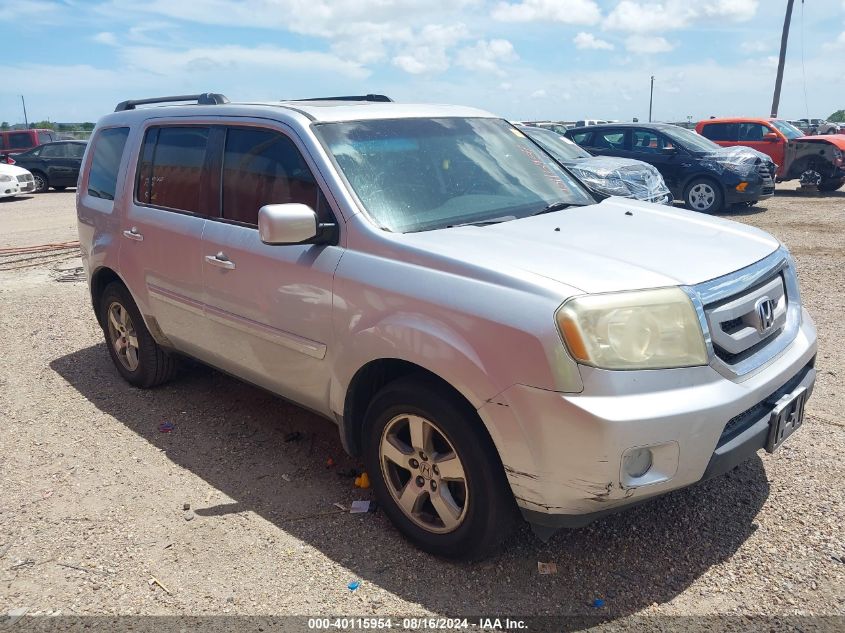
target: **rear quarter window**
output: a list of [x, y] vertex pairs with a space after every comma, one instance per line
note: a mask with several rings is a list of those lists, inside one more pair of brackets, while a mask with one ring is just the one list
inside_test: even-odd
[[93, 142], [93, 156], [89, 172], [87, 193], [91, 196], [108, 200], [114, 200], [116, 189], [118, 172], [129, 131], [128, 127], [105, 129], [99, 132]]
[[7, 138], [8, 146], [9, 149], [27, 149], [33, 146], [32, 135], [28, 132], [15, 132], [9, 134]]
[[703, 125], [701, 133], [704, 137], [714, 141], [737, 141], [737, 134], [738, 124], [734, 123], [712, 123]]

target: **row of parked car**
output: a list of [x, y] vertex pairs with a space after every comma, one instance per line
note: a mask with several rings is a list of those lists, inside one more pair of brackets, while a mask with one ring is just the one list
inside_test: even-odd
[[0, 132], [0, 146], [7, 148], [0, 163], [0, 199], [27, 193], [40, 193], [52, 188], [59, 191], [76, 186], [87, 141], [71, 140], [55, 141], [52, 134], [48, 135], [45, 130], [25, 130], [27, 131]]
[[[807, 136], [786, 120], [770, 118], [713, 118], [699, 122], [694, 131], [670, 124], [580, 121], [581, 126], [562, 128], [543, 123], [516, 123], [517, 127], [600, 196], [619, 196], [666, 204], [679, 200], [692, 210], [713, 213], [736, 204], [752, 205], [773, 195], [776, 182], [800, 178], [807, 173], [814, 174], [820, 190], [829, 191], [841, 188], [845, 182], [845, 135]], [[0, 197], [76, 186], [86, 141], [55, 141], [48, 130], [0, 132], [0, 146], [6, 149], [0, 169]], [[24, 149], [26, 143], [35, 145]]]

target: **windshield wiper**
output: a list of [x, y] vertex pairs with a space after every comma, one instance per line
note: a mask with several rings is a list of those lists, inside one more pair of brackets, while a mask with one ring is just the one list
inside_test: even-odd
[[453, 228], [465, 226], [485, 226], [500, 223], [517, 219], [516, 216], [506, 216], [495, 218], [455, 224], [447, 225], [446, 228]]
[[529, 214], [529, 217], [535, 216], [547, 213], [558, 211], [574, 206], [584, 206], [577, 203], [571, 203], [562, 201], [558, 201], [549, 204], [539, 210]]

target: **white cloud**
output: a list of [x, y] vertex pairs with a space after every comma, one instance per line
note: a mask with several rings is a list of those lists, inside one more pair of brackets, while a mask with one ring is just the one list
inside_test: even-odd
[[535, 99], [543, 98], [547, 96], [547, 93], [545, 89], [539, 89], [534, 91], [530, 94], [530, 98]]
[[468, 31], [465, 25], [459, 23], [451, 25], [428, 24], [414, 35], [408, 44], [404, 46], [400, 53], [393, 58], [393, 64], [406, 72], [413, 74], [434, 73], [442, 72], [448, 69], [450, 65], [449, 51], [460, 42], [468, 37]]
[[502, 39], [494, 39], [489, 41], [481, 40], [474, 45], [464, 48], [457, 52], [456, 63], [460, 66], [475, 71], [488, 72], [500, 75], [504, 74], [498, 64], [505, 62], [515, 61], [518, 57], [510, 41]]
[[[835, 41], [824, 44], [824, 48], [828, 50], [845, 50], [845, 31], [842, 31], [839, 35]], [[842, 8], [845, 9], [845, 7]]]
[[492, 12], [492, 17], [496, 20], [506, 22], [552, 21], [570, 24], [595, 24], [601, 19], [601, 12], [595, 0], [524, 0], [514, 3], [500, 2]]
[[660, 2], [644, 2], [637, 0], [621, 0], [605, 19], [603, 26], [608, 29], [640, 33], [681, 29], [694, 24], [699, 24], [704, 20], [742, 22], [753, 18], [758, 8], [759, 0], [664, 0]]
[[625, 41], [625, 45], [627, 50], [633, 53], [644, 54], [654, 54], [668, 52], [674, 49], [674, 45], [669, 42], [663, 37], [647, 35], [631, 35]]
[[130, 71], [141, 71], [166, 76], [177, 76], [181, 74], [226, 72], [235, 73], [259, 71], [265, 73], [272, 71], [316, 72], [363, 78], [370, 72], [357, 63], [339, 58], [332, 54], [309, 51], [295, 51], [282, 48], [265, 46], [253, 48], [229, 45], [230, 46], [199, 47], [182, 50], [173, 50], [143, 46], [135, 46], [122, 49], [121, 56]]
[[576, 48], [584, 50], [613, 50], [614, 48], [613, 44], [604, 40], [595, 37], [593, 34], [585, 32], [579, 32], [573, 39]]
[[110, 32], [100, 32], [93, 36], [92, 39], [95, 42], [106, 45], [111, 46], [116, 46], [118, 42], [117, 38], [114, 33]]
[[771, 41], [762, 39], [760, 40], [753, 40], [742, 42], [740, 47], [743, 52], [750, 53], [763, 53], [772, 50], [776, 45]]

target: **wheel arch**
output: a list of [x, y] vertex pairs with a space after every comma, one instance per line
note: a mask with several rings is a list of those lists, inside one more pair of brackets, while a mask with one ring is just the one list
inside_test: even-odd
[[[473, 396], [469, 396], [456, 387], [451, 382], [432, 370], [421, 365], [401, 358], [384, 357], [371, 360], [359, 368], [350, 380], [343, 399], [343, 408], [341, 426], [341, 436], [346, 450], [352, 455], [357, 456], [361, 454], [363, 440], [362, 436], [364, 417], [371, 401], [380, 390], [394, 381], [414, 375], [433, 383], [457, 397], [467, 407], [467, 411], [472, 413], [480, 428], [490, 436], [490, 432], [477, 412], [478, 407], [472, 402]], [[491, 441], [496, 444], [491, 435]]]
[[102, 320], [99, 307], [103, 293], [108, 285], [113, 282], [118, 282], [128, 289], [125, 282], [116, 271], [106, 266], [102, 266], [92, 273], [90, 283], [90, 291], [92, 304], [97, 320], [101, 327], [105, 325]]

